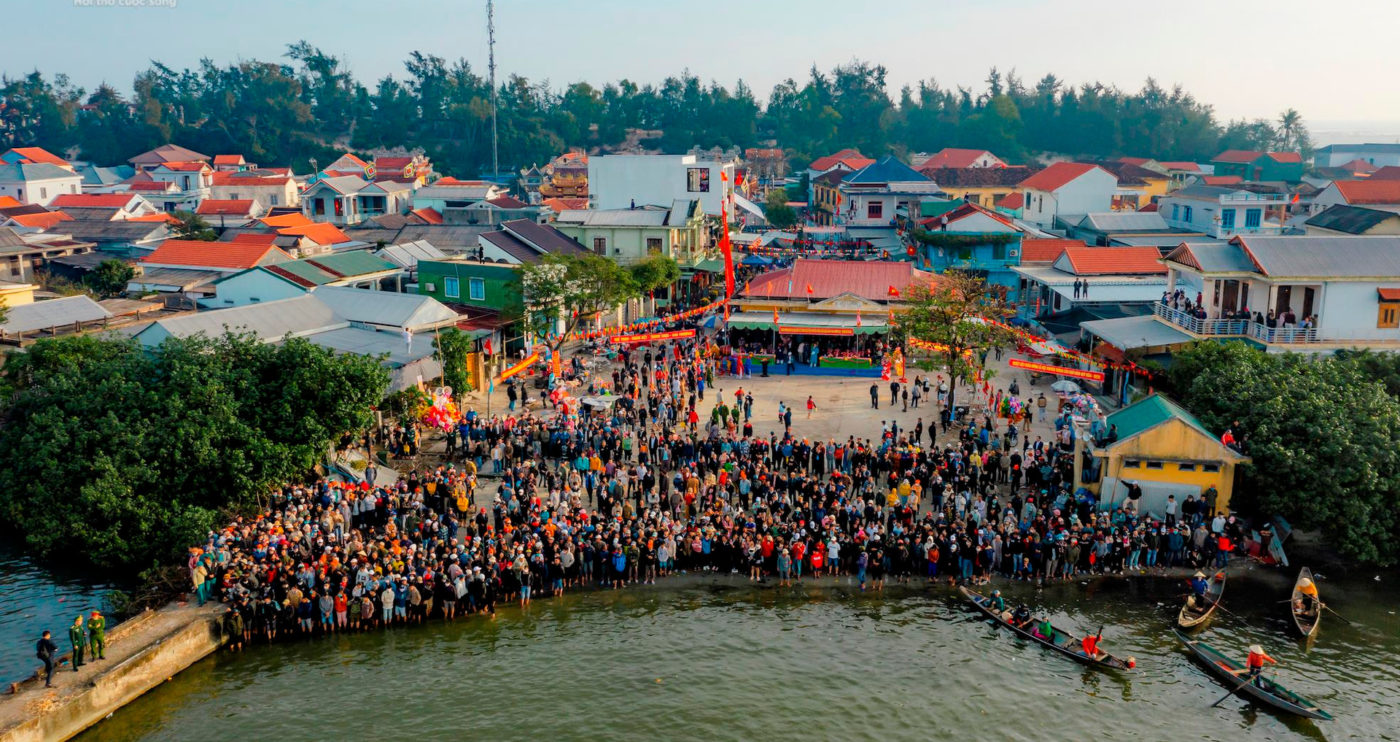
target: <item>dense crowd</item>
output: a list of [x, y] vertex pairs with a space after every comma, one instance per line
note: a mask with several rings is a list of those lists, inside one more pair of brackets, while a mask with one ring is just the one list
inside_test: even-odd
[[[1195, 502], [1154, 519], [1138, 512], [1133, 497], [1107, 512], [1073, 484], [1068, 411], [1058, 413], [1053, 440], [1023, 433], [1028, 419], [961, 418], [940, 445], [921, 421], [908, 430], [889, 420], [871, 439], [811, 440], [793, 433], [791, 407], [770, 425], [753, 420], [753, 395], [736, 379], [715, 376], [724, 348], [706, 340], [623, 351], [611, 371], [581, 382], [575, 393], [616, 395], [607, 407], [575, 406], [572, 396], [548, 392], [534, 406], [487, 418], [469, 410], [446, 464], [406, 474], [387, 487], [324, 481], [283, 488], [257, 518], [239, 518], [192, 550], [189, 564], [200, 601], [216, 596], [228, 604], [228, 633], [244, 639], [343, 631], [494, 612], [499, 603], [554, 595], [586, 585], [615, 590], [680, 572], [707, 572], [790, 583], [813, 575], [846, 575], [862, 589], [881, 589], [888, 580], [985, 582], [993, 576], [1038, 581], [1069, 579], [1077, 575], [1206, 563], [1239, 539], [1235, 523]], [[947, 404], [947, 383], [921, 378], [914, 381], [936, 407]], [[1057, 413], [1025, 401], [1026, 415]], [[576, 358], [569, 376], [589, 376]]]

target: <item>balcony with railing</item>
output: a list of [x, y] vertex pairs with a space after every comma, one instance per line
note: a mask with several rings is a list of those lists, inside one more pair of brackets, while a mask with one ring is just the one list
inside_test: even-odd
[[1195, 335], [1210, 337], [1234, 337], [1247, 338], [1268, 344], [1294, 344], [1319, 342], [1317, 328], [1289, 327], [1271, 327], [1246, 319], [1227, 319], [1199, 318], [1189, 313], [1174, 309], [1160, 302], [1155, 302], [1153, 308], [1156, 316]]

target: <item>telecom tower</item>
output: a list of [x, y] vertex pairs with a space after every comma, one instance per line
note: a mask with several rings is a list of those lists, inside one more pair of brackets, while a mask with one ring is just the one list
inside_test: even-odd
[[494, 56], [494, 0], [487, 0], [488, 22], [488, 67], [491, 90], [492, 136], [493, 161], [492, 176], [493, 181], [499, 177], [497, 120], [497, 101], [496, 68]]

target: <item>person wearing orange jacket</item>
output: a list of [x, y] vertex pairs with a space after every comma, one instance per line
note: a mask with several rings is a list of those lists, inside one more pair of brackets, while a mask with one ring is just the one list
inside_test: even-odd
[[1246, 663], [1246, 669], [1234, 671], [1234, 675], [1239, 676], [1246, 673], [1257, 687], [1261, 687], [1260, 680], [1265, 661], [1271, 664], [1277, 664], [1276, 660], [1265, 653], [1261, 645], [1256, 644], [1249, 647]]

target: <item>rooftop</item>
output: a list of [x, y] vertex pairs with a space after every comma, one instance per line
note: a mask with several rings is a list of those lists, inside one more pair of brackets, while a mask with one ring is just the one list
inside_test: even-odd
[[142, 263], [153, 265], [184, 266], [195, 268], [212, 268], [236, 270], [252, 268], [266, 261], [290, 260], [290, 256], [271, 245], [242, 242], [218, 242], [172, 239], [163, 241], [152, 253], [140, 259]]
[[1159, 392], [1108, 415], [1106, 423], [1117, 428], [1118, 440], [1121, 441], [1146, 431], [1172, 419], [1181, 420], [1209, 438], [1217, 438], [1196, 417]]
[[[819, 260], [798, 258], [791, 267], [762, 274], [752, 279], [743, 292], [744, 296], [751, 299], [766, 298], [825, 299], [849, 293], [873, 301], [888, 301], [893, 298], [888, 290], [893, 287], [902, 293], [912, 285], [931, 286], [937, 279], [933, 273], [916, 270], [910, 262]], [[813, 290], [809, 295], [805, 290], [809, 284]]]
[[1380, 224], [1390, 220], [1400, 220], [1400, 215], [1394, 212], [1347, 205], [1337, 204], [1305, 221], [1308, 226], [1356, 235], [1361, 235]]
[[944, 148], [926, 160], [920, 165], [919, 170], [924, 171], [931, 169], [949, 168], [956, 169], [972, 169], [977, 160], [986, 154], [996, 157], [986, 150], [976, 149]]
[[1143, 275], [1156, 274], [1165, 274], [1168, 270], [1159, 261], [1161, 257], [1160, 251], [1154, 247], [1106, 247], [1066, 246], [1061, 258], [1057, 259], [1057, 268], [1061, 261], [1066, 261], [1076, 275], [1139, 274]]
[[1057, 162], [1027, 178], [1019, 184], [1021, 188], [1052, 192], [1096, 169], [1101, 170], [1097, 165], [1088, 163], [1066, 162]]
[[1368, 179], [1352, 181], [1334, 181], [1333, 185], [1348, 204], [1354, 205], [1363, 204], [1380, 204], [1389, 205], [1400, 204], [1400, 180], [1374, 180]]

